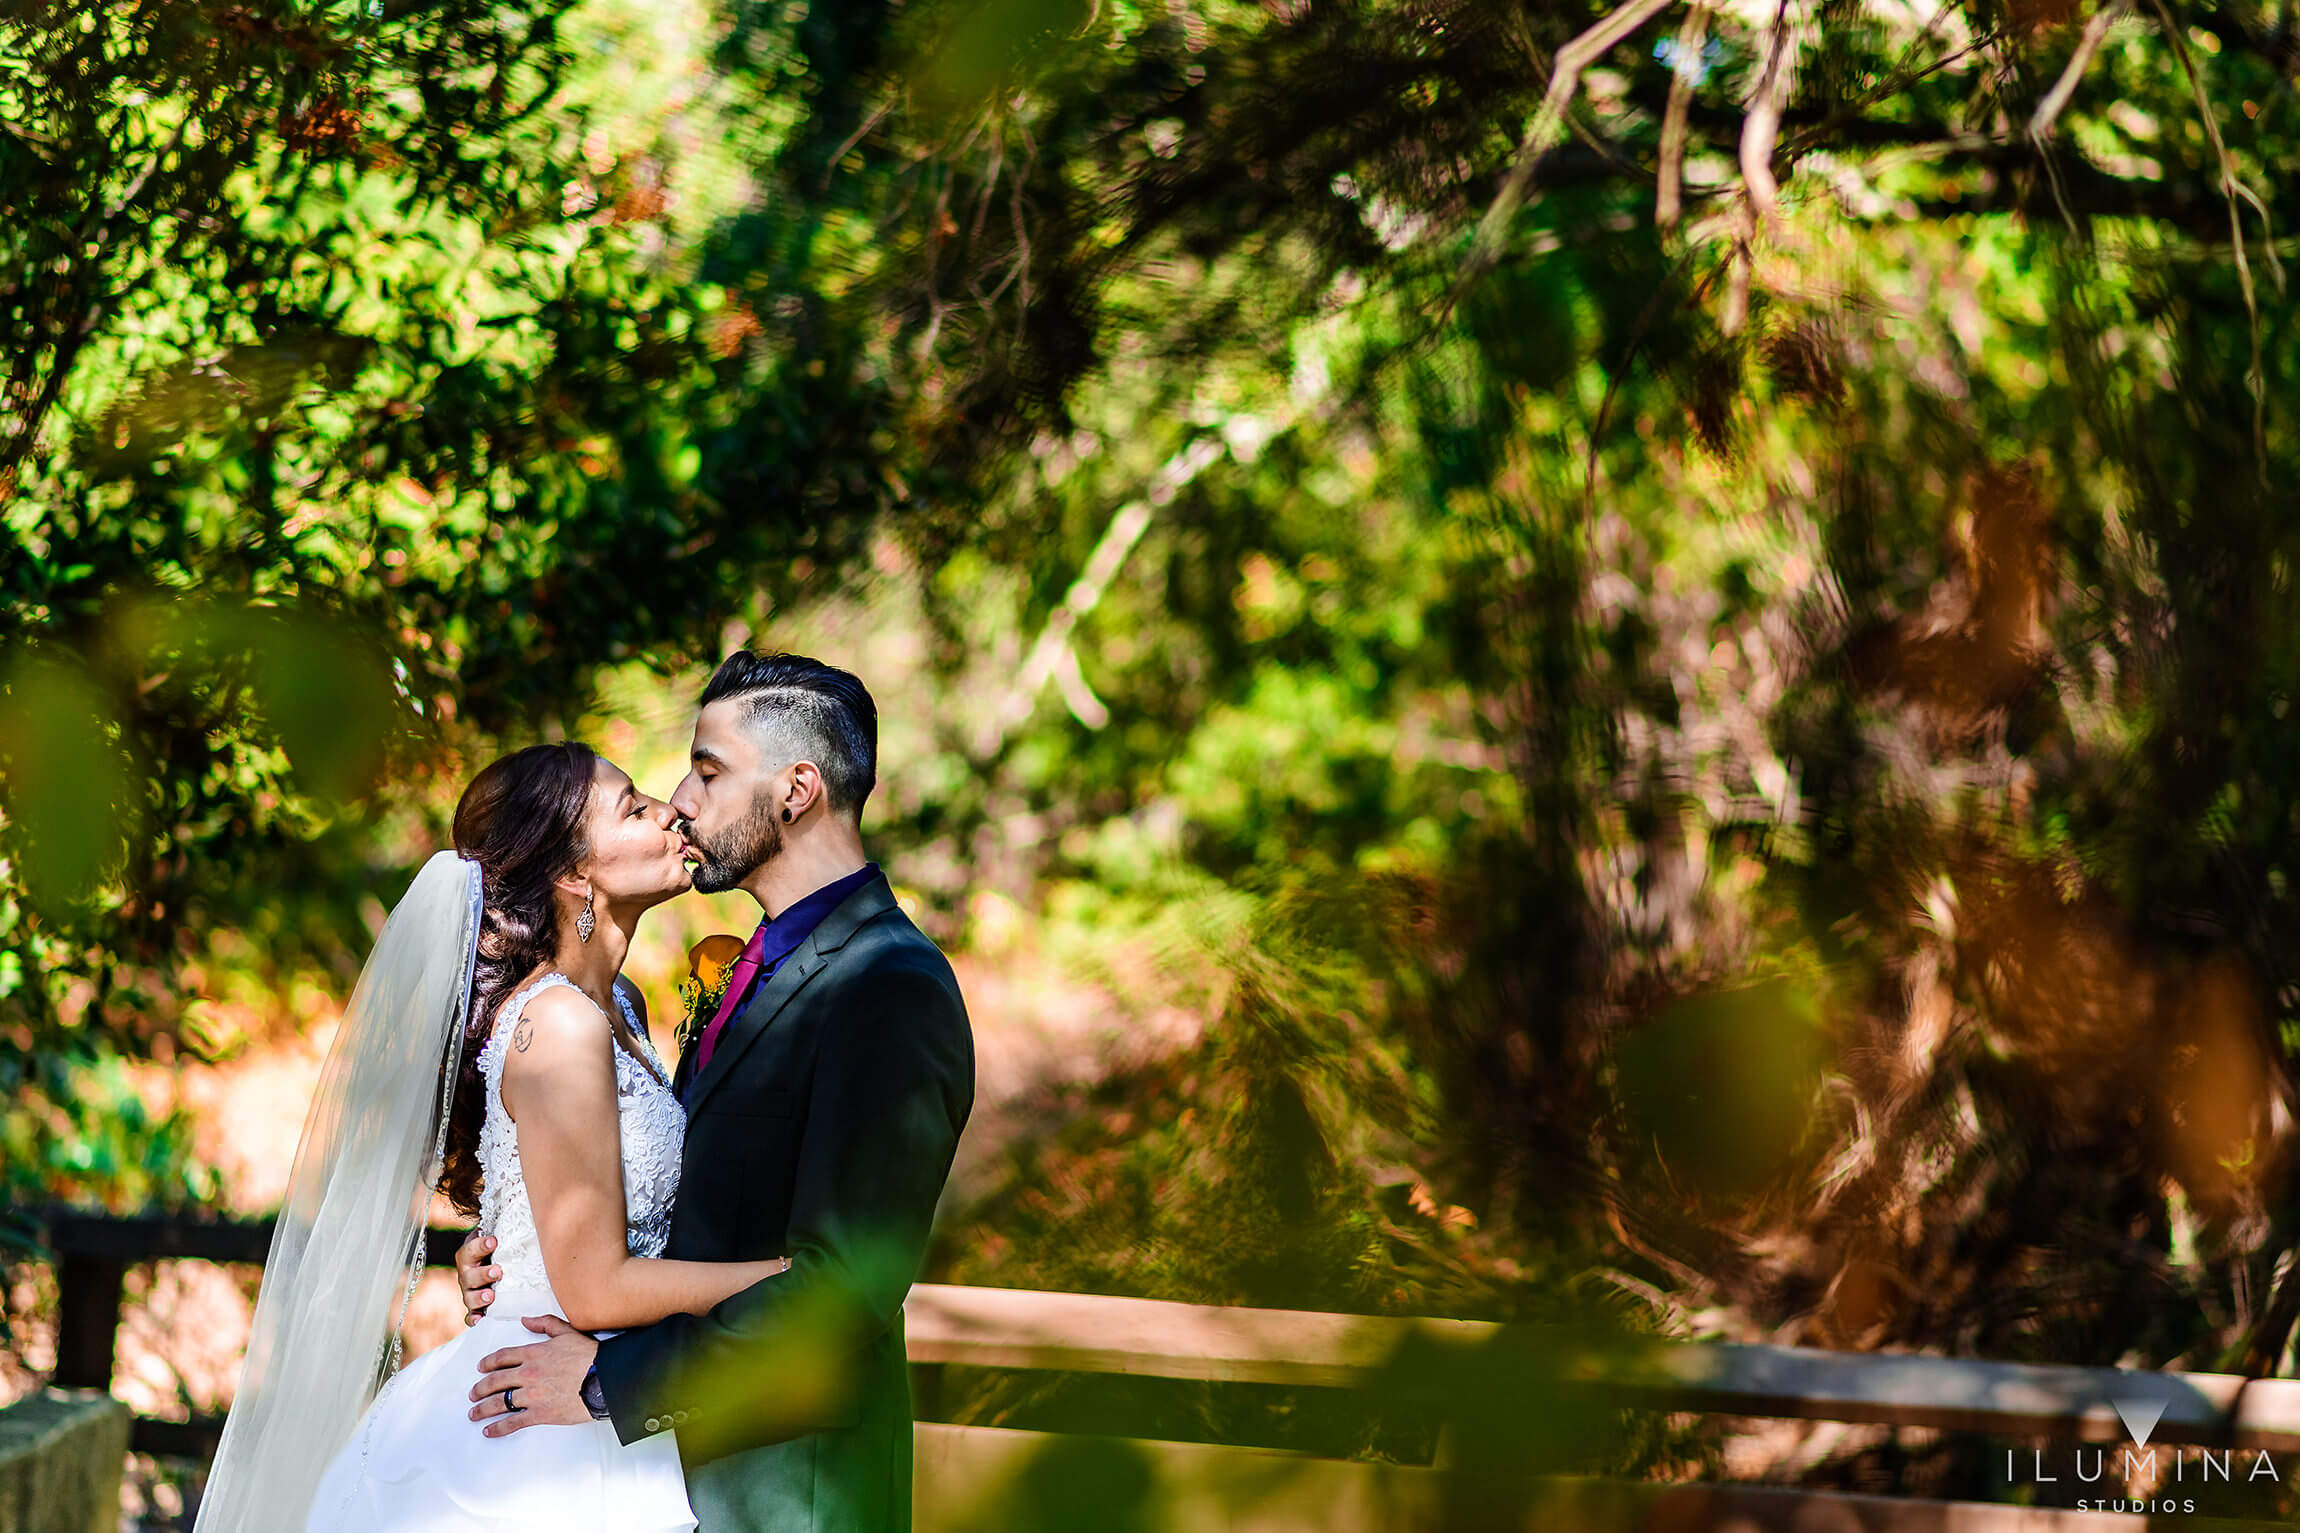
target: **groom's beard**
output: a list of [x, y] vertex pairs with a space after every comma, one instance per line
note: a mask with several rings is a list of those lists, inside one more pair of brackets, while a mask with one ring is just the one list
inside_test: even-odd
[[736, 887], [782, 850], [782, 834], [767, 795], [761, 795], [745, 817], [709, 844], [689, 836], [689, 844], [698, 861], [691, 880], [693, 889], [704, 893], [722, 892]]

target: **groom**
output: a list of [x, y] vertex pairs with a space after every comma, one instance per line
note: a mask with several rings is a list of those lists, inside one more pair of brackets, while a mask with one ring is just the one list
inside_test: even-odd
[[[949, 963], [901, 911], [861, 842], [858, 818], [875, 781], [877, 709], [857, 677], [809, 658], [737, 652], [720, 665], [703, 694], [688, 774], [672, 797], [696, 859], [696, 890], [747, 889], [767, 916], [736, 962], [722, 1007], [680, 1059], [674, 1084], [688, 1112], [682, 1176], [665, 1257], [706, 1262], [790, 1256], [791, 1268], [698, 1316], [683, 1315], [597, 1340], [550, 1317], [526, 1322], [547, 1339], [490, 1355], [474, 1398], [488, 1434], [610, 1417], [623, 1443], [675, 1427], [701, 1533], [879, 1533], [910, 1528], [912, 1422], [901, 1305], [924, 1256], [933, 1214], [973, 1099], [971, 1028]], [[487, 1246], [476, 1234], [457, 1255], [468, 1309], [491, 1300]]]

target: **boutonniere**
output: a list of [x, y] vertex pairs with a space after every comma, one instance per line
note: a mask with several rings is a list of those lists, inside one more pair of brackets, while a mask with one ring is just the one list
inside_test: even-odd
[[689, 953], [689, 973], [677, 991], [685, 1012], [674, 1035], [682, 1055], [690, 1052], [724, 1000], [733, 967], [745, 947], [741, 938], [719, 933], [694, 944]]

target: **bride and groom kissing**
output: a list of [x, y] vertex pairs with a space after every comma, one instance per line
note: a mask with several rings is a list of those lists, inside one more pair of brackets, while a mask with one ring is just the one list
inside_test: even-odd
[[[454, 818], [455, 850], [434, 856], [390, 916], [347, 1007], [307, 1122], [267, 1266], [242, 1381], [199, 1511], [199, 1533], [562, 1530], [898, 1530], [910, 1527], [912, 1426], [901, 1305], [919, 1266], [973, 1092], [972, 1034], [950, 964], [905, 916], [863, 847], [858, 819], [876, 780], [877, 708], [858, 678], [813, 659], [737, 652], [703, 691], [687, 776], [664, 802], [581, 744], [539, 744], [495, 761], [466, 788]], [[620, 969], [644, 912], [689, 889], [749, 891], [766, 915], [727, 975], [723, 999], [691, 1020], [675, 1073], [666, 1073], [647, 1040], [645, 1001]], [[434, 1190], [479, 1224], [457, 1255], [470, 1329], [400, 1369], [398, 1342]]]

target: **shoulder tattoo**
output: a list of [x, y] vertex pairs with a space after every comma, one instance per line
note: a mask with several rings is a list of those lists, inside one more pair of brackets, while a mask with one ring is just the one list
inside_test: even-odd
[[534, 1030], [532, 1020], [523, 1015], [515, 1027], [512, 1043], [515, 1050], [523, 1053], [527, 1051], [532, 1041]]

